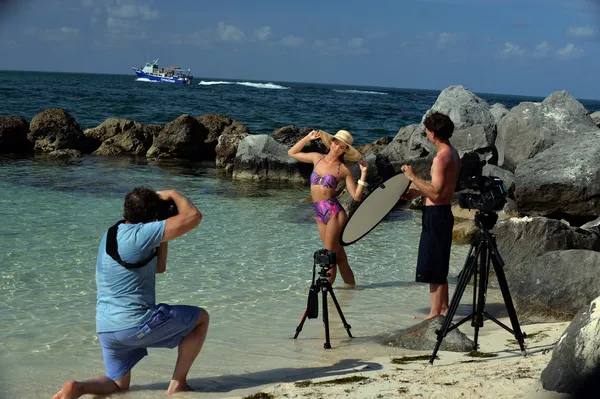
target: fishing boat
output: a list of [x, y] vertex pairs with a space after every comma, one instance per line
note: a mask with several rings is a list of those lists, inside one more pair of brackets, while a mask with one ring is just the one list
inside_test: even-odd
[[132, 67], [140, 81], [149, 81], [165, 83], [180, 84], [191, 84], [193, 79], [189, 69], [186, 71], [181, 68], [175, 66], [171, 66], [166, 68], [159, 68], [158, 63], [159, 59], [157, 59], [152, 62], [147, 62], [144, 67]]

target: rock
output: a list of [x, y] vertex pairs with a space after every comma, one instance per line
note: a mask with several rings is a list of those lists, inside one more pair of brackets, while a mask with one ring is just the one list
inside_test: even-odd
[[573, 142], [579, 139], [580, 134], [599, 130], [582, 104], [565, 91], [551, 93], [542, 103], [522, 102], [503, 117], [498, 126], [498, 136], [496, 142], [496, 147], [498, 151], [498, 165], [513, 172], [521, 162], [532, 158], [537, 154], [549, 148], [559, 142]]
[[28, 140], [34, 143], [34, 147], [35, 151], [44, 152], [51, 152], [55, 150], [66, 149], [73, 149], [81, 151], [83, 153], [92, 153], [100, 144], [99, 140], [85, 136], [81, 128], [77, 122], [72, 116], [62, 109], [52, 108], [44, 111], [36, 115], [32, 120], [29, 127]]
[[302, 163], [287, 155], [288, 147], [279, 143], [271, 135], [249, 135], [240, 142], [238, 148], [234, 161], [233, 174], [233, 179], [246, 180], [288, 181], [299, 183], [305, 183], [312, 169], [312, 165], [306, 163]]
[[431, 109], [429, 109], [423, 117], [423, 121], [431, 112], [439, 112], [449, 116], [453, 122], [455, 127], [455, 132], [469, 128], [476, 125], [482, 125], [486, 138], [487, 143], [494, 144], [496, 137], [496, 128], [494, 118], [490, 111], [489, 104], [484, 100], [473, 93], [461, 85], [453, 85], [443, 90], [439, 95]]
[[51, 151], [48, 155], [51, 157], [59, 159], [68, 160], [76, 160], [82, 157], [82, 153], [80, 151], [71, 149], [64, 149], [60, 150]]
[[455, 223], [453, 228], [452, 237], [454, 243], [462, 245], [471, 243], [474, 236], [478, 230], [473, 220], [465, 220]]
[[[206, 156], [206, 160], [216, 160], [217, 156], [216, 152], [216, 148], [219, 144], [220, 137], [224, 135], [232, 136], [231, 138], [222, 140], [230, 144], [230, 145], [236, 142], [236, 138], [242, 138], [251, 133], [248, 128], [248, 127], [241, 123], [232, 119], [225, 115], [219, 114], [208, 114], [196, 117], [196, 119], [209, 131], [205, 140], [206, 148], [204, 152]], [[221, 156], [221, 160], [216, 163], [223, 165], [227, 164], [226, 157]], [[217, 167], [226, 167], [217, 165]], [[223, 149], [220, 150], [223, 154]]]
[[383, 158], [382, 162], [378, 165], [380, 175], [386, 179], [400, 172], [403, 164], [411, 164], [417, 175], [425, 179], [429, 178], [432, 161], [435, 155], [435, 148], [426, 135], [424, 126], [421, 124], [414, 124], [401, 128], [390, 144], [389, 144], [378, 154]]
[[510, 277], [507, 270], [507, 278], [516, 309], [519, 315], [531, 320], [542, 322], [555, 321], [568, 321], [572, 319], [581, 307], [600, 295], [600, 252], [585, 250], [563, 250], [561, 251], [550, 251], [519, 265], [512, 265], [510, 271]]
[[248, 136], [248, 133], [236, 130], [230, 133], [220, 135], [218, 139], [218, 143], [215, 149], [216, 157], [216, 167], [224, 170], [227, 174], [231, 174], [233, 170], [235, 156], [238, 150], [239, 144], [244, 138]]
[[[551, 360], [541, 374], [541, 381], [544, 389], [563, 393], [584, 393], [582, 388], [584, 384], [591, 382], [592, 378], [598, 378], [600, 370], [600, 297], [596, 297], [589, 305], [585, 305], [578, 313], [561, 336], [553, 350]], [[592, 391], [588, 389], [584, 394], [593, 395]], [[580, 396], [584, 398], [593, 396]], [[599, 380], [595, 380], [596, 386]]]
[[368, 144], [364, 144], [360, 145], [357, 149], [359, 152], [365, 156], [369, 154], [376, 155], [380, 153], [385, 149], [388, 144], [390, 144], [393, 138], [389, 136], [384, 136]]
[[[288, 125], [275, 130], [270, 134], [277, 142], [286, 146], [290, 148], [303, 138], [309, 134], [313, 129], [309, 127], [299, 128], [293, 125]], [[317, 147], [322, 150], [317, 152], [326, 152], [326, 148], [321, 140], [315, 140], [308, 143], [305, 147], [305, 152], [310, 152], [317, 151]], [[315, 148], [310, 148], [311, 144]]]
[[500, 103], [494, 103], [490, 108], [490, 112], [492, 115], [494, 122], [495, 126], [499, 126], [498, 125], [500, 121], [505, 115], [509, 113], [509, 112], [508, 108], [504, 105]]
[[13, 153], [17, 154], [30, 153], [33, 151], [33, 144], [26, 138], [29, 130], [29, 125], [26, 120], [22, 117], [4, 116], [0, 116], [0, 153]]
[[594, 219], [600, 215], [600, 131], [583, 135], [579, 134], [577, 139], [566, 140], [533, 157], [520, 163], [515, 171], [516, 197], [519, 211], [526, 214], [547, 216], [555, 218], [563, 218], [578, 224]]
[[[436, 329], [441, 329], [444, 320], [444, 316], [438, 316], [434, 318], [429, 319], [400, 332], [385, 340], [384, 345], [416, 350], [433, 350], [437, 342], [437, 338]], [[457, 328], [445, 336], [440, 347], [441, 351], [464, 352], [471, 352], [475, 343]]]
[[208, 130], [194, 118], [188, 114], [184, 114], [168, 124], [164, 128], [155, 138], [152, 146], [147, 153], [147, 158], [174, 158], [198, 161], [210, 158], [206, 153], [205, 141], [208, 134]]
[[590, 116], [593, 122], [599, 127], [600, 127], [600, 111], [593, 112], [595, 113], [590, 114]]
[[103, 156], [122, 155], [127, 154], [144, 156], [152, 144], [157, 131], [156, 126], [160, 126], [161, 131], [163, 126], [157, 125], [151, 125], [147, 127], [138, 122], [122, 118], [109, 118], [96, 128], [87, 129], [84, 134], [102, 142], [99, 148], [92, 154]]
[[459, 130], [455, 130], [451, 139], [450, 140], [453, 145], [458, 151], [461, 158], [468, 153], [472, 153], [477, 154], [480, 160], [489, 163], [497, 163], [497, 153], [493, 143], [486, 132], [486, 127], [483, 125], [475, 125]]
[[482, 175], [487, 176], [492, 176], [499, 177], [503, 181], [504, 185], [508, 192], [508, 197], [514, 200], [515, 184], [515, 178], [513, 173], [495, 165], [487, 164], [482, 168]]
[[579, 228], [584, 229], [590, 231], [599, 236], [600, 236], [600, 218], [596, 219], [596, 220], [586, 223]]
[[528, 266], [533, 258], [550, 251], [577, 249], [600, 251], [600, 239], [596, 235], [589, 231], [574, 227], [557, 220], [540, 217], [524, 217], [522, 218], [511, 218], [497, 223], [493, 230], [499, 252], [505, 263], [504, 269], [509, 282], [515, 278], [519, 278], [519, 268]]

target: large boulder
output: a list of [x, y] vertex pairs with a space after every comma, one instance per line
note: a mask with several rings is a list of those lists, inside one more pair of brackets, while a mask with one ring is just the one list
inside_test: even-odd
[[497, 162], [497, 153], [493, 142], [484, 125], [475, 125], [459, 130], [455, 130], [450, 140], [452, 144], [457, 150], [461, 159], [468, 153], [473, 154], [477, 154], [479, 159], [485, 163], [489, 163], [493, 164]]
[[532, 215], [541, 215], [559, 218], [564, 218], [578, 224], [594, 219], [600, 215], [600, 131], [591, 133], [581, 134], [570, 140], [566, 140], [538, 154], [531, 159], [520, 162], [515, 172], [516, 200], [520, 212]]
[[[227, 157], [223, 155], [223, 147], [224, 143], [234, 143], [238, 138], [242, 138], [250, 134], [248, 127], [241, 123], [232, 119], [226, 115], [220, 114], [206, 114], [195, 118], [209, 131], [205, 140], [205, 150], [204, 152], [206, 160], [215, 160], [219, 168], [226, 167], [221, 165], [227, 164]], [[217, 148], [221, 143], [221, 155], [217, 155]], [[224, 135], [232, 136], [222, 140], [220, 138]]]
[[494, 122], [494, 123], [497, 127], [500, 121], [505, 115], [509, 113], [509, 111], [507, 107], [503, 104], [499, 103], [494, 103], [490, 108], [490, 112], [492, 115]]
[[208, 130], [194, 118], [188, 114], [184, 114], [179, 117], [165, 126], [163, 130], [154, 138], [154, 142], [146, 154], [148, 158], [173, 158], [197, 161], [203, 160], [207, 158], [205, 143], [208, 134]]
[[[437, 316], [437, 317], [426, 320], [407, 329], [399, 332], [385, 339], [383, 345], [415, 350], [432, 350], [435, 346], [437, 342], [437, 335], [436, 331], [443, 327], [444, 316]], [[442, 351], [465, 352], [469, 352], [473, 350], [474, 342], [457, 328], [447, 334], [444, 338], [440, 347]]]
[[581, 134], [599, 130], [582, 104], [565, 91], [553, 93], [540, 103], [528, 102], [522, 102], [502, 118], [498, 126], [498, 136], [496, 142], [496, 147], [498, 151], [498, 165], [511, 171], [515, 171], [516, 167], [522, 162], [551, 147], [556, 143], [578, 141]]
[[29, 153], [33, 151], [33, 144], [26, 138], [29, 130], [29, 125], [23, 117], [5, 116], [0, 116], [0, 153]]
[[360, 145], [357, 149], [359, 152], [365, 156], [370, 154], [377, 155], [381, 153], [392, 141], [394, 137], [388, 136], [384, 136], [370, 143]]
[[228, 174], [232, 173], [234, 165], [234, 161], [240, 142], [249, 135], [247, 132], [235, 130], [233, 131], [219, 136], [217, 146], [215, 147], [216, 161], [216, 167], [223, 170]]
[[48, 153], [55, 150], [68, 149], [80, 150], [83, 153], [92, 153], [100, 144], [99, 140], [85, 136], [80, 126], [74, 118], [68, 113], [62, 109], [52, 108], [35, 115], [30, 124], [29, 129], [28, 140], [34, 143], [34, 147], [35, 151]]
[[401, 165], [410, 164], [413, 168], [418, 176], [427, 179], [430, 173], [431, 164], [435, 154], [435, 147], [429, 140], [425, 132], [425, 127], [421, 124], [415, 124], [402, 127], [394, 138], [379, 154], [384, 160], [379, 167], [379, 173], [385, 179], [401, 172]]
[[288, 155], [288, 147], [279, 143], [270, 135], [249, 135], [240, 142], [237, 151], [234, 161], [233, 174], [233, 179], [244, 180], [279, 181], [287, 181], [299, 183], [305, 183], [312, 169], [312, 165], [299, 162]]
[[599, 127], [600, 127], [600, 111], [597, 111], [592, 113], [591, 112], [590, 116], [593, 122]]
[[541, 374], [541, 381], [544, 389], [563, 393], [578, 394], [578, 397], [595, 397], [598, 391], [589, 389], [594, 381], [597, 390], [600, 376], [600, 297], [598, 297], [589, 304], [584, 306], [575, 317], [561, 336], [553, 350], [551, 360]]
[[570, 226], [562, 221], [540, 217], [524, 217], [522, 218], [511, 218], [497, 223], [493, 230], [499, 252], [505, 263], [505, 270], [508, 281], [519, 277], [519, 268], [530, 266], [531, 260], [549, 251], [576, 249], [600, 251], [600, 239], [597, 235], [590, 231]]
[[84, 134], [102, 142], [99, 148], [92, 154], [101, 156], [122, 155], [127, 154], [145, 156], [152, 143], [156, 132], [155, 125], [145, 126], [138, 122], [122, 118], [109, 118], [100, 125], [94, 128], [87, 129]]
[[509, 275], [507, 271], [507, 279], [517, 312], [519, 316], [531, 321], [546, 322], [553, 320], [558, 321], [570, 321], [579, 310], [593, 299], [600, 296], [600, 252], [585, 250], [564, 250], [547, 252], [527, 262], [512, 266]]
[[486, 142], [493, 145], [496, 138], [496, 129], [494, 117], [490, 111], [490, 107], [488, 103], [461, 85], [453, 85], [443, 90], [438, 97], [431, 109], [429, 109], [423, 117], [423, 121], [431, 112], [439, 112], [449, 116], [454, 123], [455, 131], [463, 130], [481, 124], [486, 138]]

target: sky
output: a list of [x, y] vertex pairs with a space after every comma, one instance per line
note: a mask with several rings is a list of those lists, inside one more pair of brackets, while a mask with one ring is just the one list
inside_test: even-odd
[[160, 67], [174, 65], [191, 69], [193, 76], [203, 78], [324, 83], [440, 90], [454, 84], [461, 84], [475, 92], [543, 96], [558, 90], [569, 90], [576, 98], [600, 100], [600, 0], [230, 0], [0, 0], [0, 70], [20, 70], [133, 74], [131, 67], [159, 58]]

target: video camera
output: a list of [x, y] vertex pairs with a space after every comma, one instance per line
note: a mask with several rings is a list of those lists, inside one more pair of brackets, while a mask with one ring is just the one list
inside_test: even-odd
[[157, 219], [160, 221], [164, 220], [170, 217], [178, 215], [178, 210], [176, 205], [173, 199], [164, 200], [160, 198], [159, 202], [157, 214]]
[[461, 189], [468, 189], [479, 190], [480, 194], [470, 193], [461, 193], [458, 199], [459, 207], [466, 209], [476, 209], [485, 212], [492, 212], [502, 210], [507, 201], [507, 190], [500, 178], [495, 176], [472, 176], [462, 179], [459, 183]]
[[324, 265], [334, 265], [337, 263], [336, 260], [336, 256], [335, 252], [330, 250], [324, 249], [320, 249], [314, 253], [314, 262], [315, 264]]

